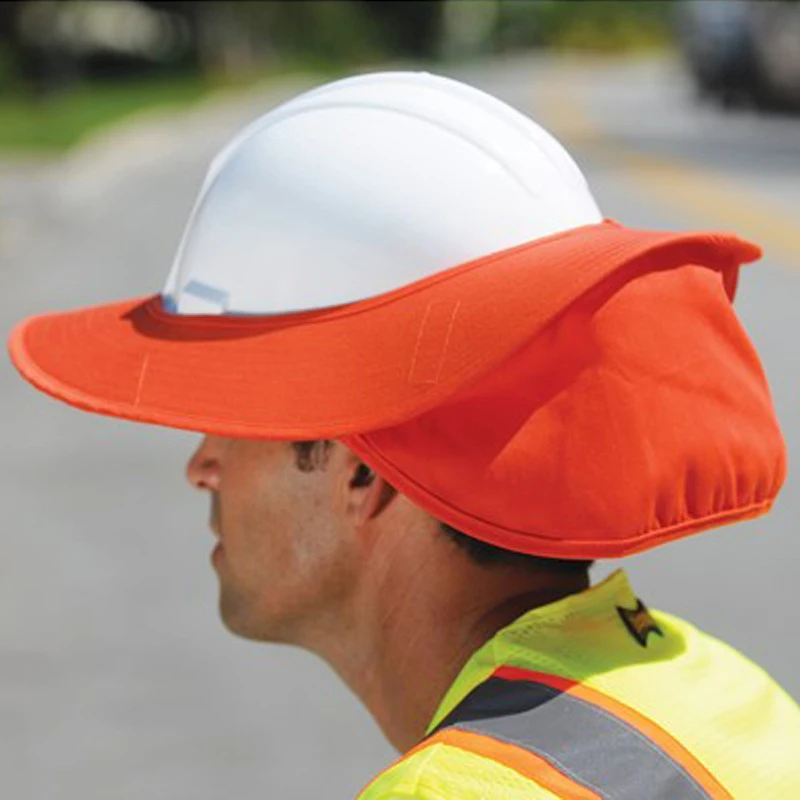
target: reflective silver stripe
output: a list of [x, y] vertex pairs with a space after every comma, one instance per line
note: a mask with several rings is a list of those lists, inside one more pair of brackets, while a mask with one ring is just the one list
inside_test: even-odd
[[224, 313], [227, 308], [229, 300], [229, 293], [224, 290], [194, 279], [191, 280], [183, 287], [182, 294], [191, 295], [198, 298], [215, 307], [218, 313]]
[[539, 682], [508, 680], [492, 677], [475, 689], [443, 722], [436, 730], [451, 728], [482, 734], [525, 749], [545, 759], [569, 778], [609, 800], [710, 800], [710, 796], [683, 767], [635, 727], [600, 707]]

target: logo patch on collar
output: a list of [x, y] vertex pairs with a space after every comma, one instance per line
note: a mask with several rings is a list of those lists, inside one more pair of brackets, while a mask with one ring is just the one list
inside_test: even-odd
[[616, 609], [621, 619], [630, 633], [642, 647], [646, 647], [649, 634], [655, 633], [663, 637], [664, 633], [652, 617], [647, 608], [641, 600], [638, 600], [638, 604], [636, 608], [632, 609], [616, 606]]

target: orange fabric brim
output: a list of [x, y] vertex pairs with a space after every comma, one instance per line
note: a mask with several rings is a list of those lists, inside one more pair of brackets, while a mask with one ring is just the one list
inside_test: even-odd
[[739, 264], [759, 258], [759, 247], [731, 235], [716, 233], [677, 233], [635, 230], [608, 221], [543, 238], [469, 262], [384, 295], [335, 308], [270, 317], [182, 316], [164, 311], [160, 295], [27, 319], [14, 329], [9, 340], [10, 357], [24, 377], [39, 389], [86, 411], [224, 436], [281, 439], [335, 438], [396, 425], [433, 408], [489, 371], [544, 328], [568, 306], [605, 279], [692, 262], [707, 265], [722, 272], [731, 295]]

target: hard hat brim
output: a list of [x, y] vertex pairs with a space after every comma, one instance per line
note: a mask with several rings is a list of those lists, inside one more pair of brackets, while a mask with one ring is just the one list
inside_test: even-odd
[[380, 296], [329, 309], [272, 316], [190, 316], [166, 312], [159, 295], [29, 318], [14, 328], [9, 340], [10, 357], [22, 375], [37, 388], [84, 411], [222, 436], [276, 439], [338, 438], [393, 426], [429, 410], [481, 376], [528, 341], [586, 291], [623, 270], [665, 268], [691, 262], [722, 270], [731, 295], [739, 265], [761, 257], [757, 245], [724, 233], [681, 233], [635, 230], [607, 220], [543, 238], [463, 264]]

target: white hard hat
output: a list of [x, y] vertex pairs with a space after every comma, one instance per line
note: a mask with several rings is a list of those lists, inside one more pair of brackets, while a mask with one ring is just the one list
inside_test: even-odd
[[421, 72], [384, 72], [339, 80], [303, 94], [260, 117], [240, 133], [213, 161], [191, 216], [163, 294], [170, 310], [182, 314], [277, 314], [339, 305], [378, 295], [487, 254], [568, 229], [602, 220], [582, 173], [561, 145], [537, 124], [494, 97], [457, 81]]

